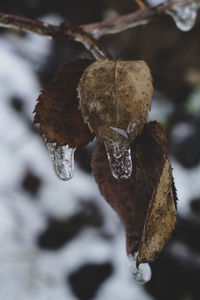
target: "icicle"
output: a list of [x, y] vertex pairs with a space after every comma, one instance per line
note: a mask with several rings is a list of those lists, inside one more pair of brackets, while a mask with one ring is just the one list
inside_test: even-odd
[[71, 148], [69, 148], [66, 144], [65, 146], [57, 147], [55, 143], [47, 143], [47, 145], [51, 158], [56, 175], [61, 179], [66, 181], [71, 179], [73, 177], [74, 171], [74, 155], [75, 149]]
[[134, 129], [138, 126], [139, 120], [134, 120], [130, 122], [126, 131], [120, 128], [114, 127], [110, 127], [111, 130], [112, 128], [112, 135], [107, 136], [109, 137], [104, 136], [104, 142], [106, 149], [108, 159], [110, 166], [111, 171], [113, 176], [117, 179], [126, 179], [130, 177], [132, 173], [132, 161], [130, 145], [130, 140], [133, 141], [136, 137], [136, 132], [138, 132]]
[[151, 269], [148, 263], [140, 264], [137, 269], [136, 265], [136, 261], [137, 255], [139, 253], [136, 253], [132, 255], [128, 255], [129, 265], [131, 271], [135, 280], [139, 283], [141, 284], [145, 284], [147, 282], [151, 279]]
[[200, 6], [200, 4], [195, 2], [190, 2], [192, 3], [184, 3], [177, 5], [174, 6], [166, 12], [174, 19], [174, 20], [178, 28], [183, 31], [187, 31], [191, 30], [195, 23], [196, 18], [197, 14], [197, 11]]
[[113, 176], [117, 179], [126, 179], [130, 177], [132, 172], [132, 165], [131, 150], [129, 147], [128, 141], [124, 136], [124, 138], [117, 140], [106, 139], [104, 142], [106, 149], [108, 159], [111, 171]]

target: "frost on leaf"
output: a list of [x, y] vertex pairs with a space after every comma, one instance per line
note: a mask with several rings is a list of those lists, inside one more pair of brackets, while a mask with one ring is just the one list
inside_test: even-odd
[[127, 254], [130, 255], [138, 251], [137, 258], [137, 264], [151, 261], [158, 255], [169, 238], [176, 222], [176, 195], [173, 182], [171, 166], [168, 158], [166, 154], [167, 142], [165, 131], [161, 124], [155, 122], [151, 122], [145, 125], [141, 135], [135, 141], [131, 147], [134, 167], [132, 174], [127, 180], [116, 180], [111, 174], [105, 150], [103, 145], [99, 145], [96, 149], [93, 156], [92, 163], [93, 174], [98, 185], [101, 193], [107, 201], [119, 216], [124, 226], [126, 232]]
[[66, 145], [71, 148], [76, 148], [82, 145], [89, 143], [94, 137], [91, 133], [87, 125], [84, 121], [80, 109], [78, 108], [79, 104], [76, 89], [81, 76], [86, 67], [90, 65], [92, 61], [87, 59], [79, 59], [66, 63], [57, 73], [48, 87], [43, 89], [38, 99], [38, 102], [35, 108], [35, 114], [34, 123], [40, 123], [40, 133], [44, 136], [47, 143], [54, 143], [58, 147]]
[[105, 146], [112, 173], [115, 178], [128, 178], [132, 172], [132, 163], [131, 159], [130, 146], [136, 137], [140, 134], [147, 119], [151, 106], [153, 90], [151, 73], [147, 64], [143, 61], [118, 61], [102, 60], [93, 63], [85, 70], [78, 86], [78, 92], [82, 114], [90, 129], [95, 133], [99, 140], [103, 142]]

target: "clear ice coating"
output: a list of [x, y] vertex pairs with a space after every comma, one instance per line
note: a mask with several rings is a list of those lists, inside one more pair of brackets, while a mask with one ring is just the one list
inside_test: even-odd
[[48, 150], [50, 154], [54, 169], [57, 176], [61, 179], [66, 181], [71, 179], [73, 177], [74, 171], [74, 155], [75, 149], [71, 148], [69, 148], [66, 144], [65, 146], [57, 147], [55, 143], [47, 143]]
[[106, 56], [104, 52], [98, 47], [95, 44], [94, 46], [94, 42], [90, 39], [89, 38], [85, 39], [81, 36], [80, 35], [74, 38], [77, 42], [81, 42], [85, 47], [87, 49], [95, 56], [93, 57], [97, 59], [95, 60], [101, 60], [106, 58]]
[[104, 139], [104, 143], [106, 150], [109, 163], [112, 174], [116, 179], [126, 179], [130, 177], [132, 172], [132, 165], [131, 150], [129, 146], [128, 137], [127, 133], [123, 130], [119, 128], [111, 127], [110, 128], [112, 131], [111, 135], [110, 135]]
[[111, 170], [113, 176], [117, 179], [126, 179], [130, 177], [132, 172], [132, 168], [131, 149], [129, 148], [124, 150], [120, 150], [116, 142], [115, 144], [112, 149], [113, 150], [109, 149], [107, 151], [107, 155]]
[[200, 3], [195, 2], [191, 2], [189, 3], [182, 3], [174, 6], [166, 12], [174, 19], [174, 20], [178, 28], [183, 31], [187, 31], [191, 30], [195, 23], [195, 22], [197, 15], [197, 11], [200, 6]]
[[129, 266], [134, 278], [138, 283], [143, 284], [147, 283], [151, 278], [151, 269], [148, 263], [140, 264], [137, 269], [136, 263], [137, 253], [134, 254], [128, 255], [129, 265]]

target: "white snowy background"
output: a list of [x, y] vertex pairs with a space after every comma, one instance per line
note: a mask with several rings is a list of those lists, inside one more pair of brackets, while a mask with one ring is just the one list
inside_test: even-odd
[[[35, 103], [41, 88], [36, 77], [35, 72], [46, 58], [51, 48], [51, 40], [32, 34], [28, 34], [23, 38], [12, 33], [0, 34], [0, 300], [72, 300], [76, 299], [67, 281], [68, 274], [88, 262], [111, 262], [114, 269], [113, 273], [100, 287], [94, 299], [99, 300], [115, 299], [120, 300], [149, 300], [154, 298], [149, 296], [143, 287], [134, 281], [128, 267], [125, 246], [124, 232], [115, 214], [102, 198], [92, 177], [82, 171], [75, 164], [75, 176], [70, 182], [62, 182], [54, 174], [47, 150], [41, 138], [29, 126], [27, 120], [32, 120]], [[113, 235], [113, 239], [109, 242], [97, 234], [97, 229], [85, 228], [71, 241], [58, 250], [53, 251], [41, 249], [36, 242], [38, 236], [46, 227], [49, 215], [62, 219], [75, 214], [79, 207], [79, 198], [85, 201], [92, 198], [95, 202], [104, 217], [104, 231]], [[190, 210], [189, 205], [189, 199], [200, 196], [200, 164], [190, 170], [183, 168], [172, 158], [175, 180], [179, 200], [178, 209], [180, 214], [187, 215]], [[32, 171], [42, 179], [42, 185], [37, 196], [37, 200], [23, 189], [21, 183], [27, 171]], [[150, 119], [165, 119], [166, 115], [171, 113], [172, 108], [167, 101], [160, 104], [155, 95]], [[13, 97], [18, 97], [24, 101], [24, 118], [13, 109], [10, 102]], [[183, 123], [173, 134], [180, 137], [186, 133]]]

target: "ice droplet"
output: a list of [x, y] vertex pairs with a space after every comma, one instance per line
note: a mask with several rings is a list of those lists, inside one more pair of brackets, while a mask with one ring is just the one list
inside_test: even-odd
[[127, 128], [127, 132], [130, 139], [131, 138], [133, 141], [136, 137], [136, 128], [139, 126], [140, 122], [139, 120], [132, 120], [129, 124]]
[[115, 127], [110, 127], [111, 129], [118, 133], [126, 138], [128, 138], [127, 132], [122, 129]]
[[47, 143], [48, 150], [50, 154], [52, 162], [56, 175], [61, 179], [66, 181], [71, 179], [73, 177], [74, 171], [74, 155], [75, 149], [73, 148], [69, 148], [68, 145], [66, 145], [59, 147], [56, 146], [56, 143]]
[[140, 264], [137, 268], [136, 264], [136, 260], [138, 252], [134, 254], [129, 254], [128, 257], [129, 262], [129, 266], [134, 278], [137, 282], [141, 284], [145, 284], [147, 282], [151, 279], [151, 269], [148, 263], [146, 263]]
[[195, 2], [190, 2], [192, 3], [183, 3], [176, 5], [169, 9], [166, 13], [170, 15], [173, 19], [175, 21], [176, 25], [179, 29], [183, 31], [187, 31], [191, 30], [195, 23], [195, 22], [197, 15], [197, 11], [200, 6], [200, 4]]
[[105, 146], [110, 167], [112, 174], [116, 179], [126, 179], [130, 177], [132, 172], [132, 165], [131, 150], [128, 145], [124, 142], [114, 141], [110, 139], [106, 140], [108, 141], [104, 141]]

